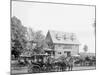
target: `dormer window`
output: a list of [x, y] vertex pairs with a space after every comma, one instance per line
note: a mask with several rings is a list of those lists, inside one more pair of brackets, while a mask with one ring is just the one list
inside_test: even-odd
[[63, 36], [63, 40], [65, 40], [69, 39], [69, 36], [65, 34]]
[[73, 33], [72, 34], [70, 37], [70, 40], [74, 41], [75, 39], [75, 37]]
[[58, 34], [56, 34], [56, 39], [59, 40], [61, 39], [61, 36]]
[[64, 40], [68, 39], [67, 38], [65, 33], [63, 36]]

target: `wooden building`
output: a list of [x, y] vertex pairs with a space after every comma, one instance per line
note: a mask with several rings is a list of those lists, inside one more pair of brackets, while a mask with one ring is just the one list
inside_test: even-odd
[[76, 39], [76, 35], [73, 33], [69, 33], [57, 31], [48, 31], [47, 36], [46, 34], [46, 39], [45, 40], [48, 45], [48, 47], [54, 51], [53, 55], [56, 59], [57, 58], [63, 55], [66, 56], [77, 55], [79, 52], [79, 46], [80, 44], [77, 38]]

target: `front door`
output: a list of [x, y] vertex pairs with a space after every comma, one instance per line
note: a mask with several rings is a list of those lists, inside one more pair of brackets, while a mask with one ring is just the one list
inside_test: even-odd
[[69, 50], [67, 53], [67, 57], [70, 57], [71, 56], [71, 52]]

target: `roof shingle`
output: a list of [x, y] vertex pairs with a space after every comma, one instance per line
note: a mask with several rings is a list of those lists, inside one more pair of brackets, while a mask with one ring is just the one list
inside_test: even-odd
[[66, 44], [80, 44], [80, 43], [76, 37], [77, 36], [73, 33], [69, 33], [57, 31], [53, 31], [49, 30], [50, 35], [53, 42], [53, 43]]

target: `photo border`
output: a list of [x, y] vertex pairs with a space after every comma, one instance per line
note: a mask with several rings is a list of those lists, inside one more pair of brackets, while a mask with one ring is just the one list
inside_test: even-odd
[[[55, 2], [50, 2], [38, 1], [34, 1], [20, 0], [10, 0], [10, 52], [11, 50], [11, 24], [12, 10], [12, 1], [19, 2], [28, 2], [39, 3], [52, 4], [66, 5], [72, 5], [79, 6], [83, 6], [94, 7], [95, 9], [95, 56], [97, 59], [96, 55], [96, 51], [97, 53], [96, 48], [96, 37], [97, 39], [96, 34], [96, 24], [97, 26], [96, 21], [97, 23], [96, 16], [97, 16], [96, 13], [96, 5], [84, 4], [78, 4], [74, 3], [76, 4], [70, 3], [63, 3], [59, 2], [61, 3]], [[96, 66], [97, 66], [96, 64], [95, 69], [88, 69], [84, 70], [86, 69], [78, 70], [72, 70], [75, 71], [85, 71], [92, 70], [96, 70]], [[12, 71], [11, 68], [11, 51], [10, 54], [10, 74], [12, 74], [11, 71]], [[21, 74], [42, 74], [40, 73], [18, 73]], [[59, 73], [57, 72], [42, 72], [45, 73]], [[73, 72], [71, 71], [61, 71], [64, 72]], [[96, 61], [97, 63], [97, 60]], [[16, 75], [16, 74], [15, 73], [15, 75]]]

